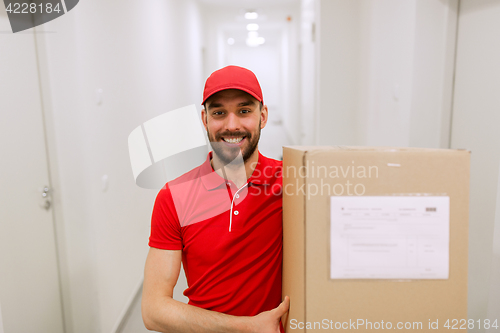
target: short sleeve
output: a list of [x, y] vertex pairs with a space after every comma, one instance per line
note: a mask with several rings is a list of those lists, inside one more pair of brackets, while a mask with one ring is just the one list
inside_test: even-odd
[[167, 183], [159, 192], [156, 198], [152, 213], [151, 226], [151, 232], [149, 240], [149, 246], [151, 247], [168, 250], [183, 250], [182, 242], [181, 229], [170, 190]]

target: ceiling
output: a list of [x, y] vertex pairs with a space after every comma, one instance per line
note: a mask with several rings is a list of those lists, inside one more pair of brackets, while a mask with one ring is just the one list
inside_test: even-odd
[[275, 7], [283, 5], [289, 6], [290, 5], [298, 5], [300, 2], [300, 0], [197, 0], [201, 3], [208, 5], [229, 7], [236, 8], [248, 8], [248, 9], [268, 7]]

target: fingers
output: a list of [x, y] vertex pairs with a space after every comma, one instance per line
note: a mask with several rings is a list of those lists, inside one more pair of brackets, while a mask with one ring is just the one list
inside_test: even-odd
[[288, 311], [290, 304], [290, 300], [289, 296], [285, 296], [285, 298], [281, 304], [283, 304], [285, 306], [286, 310], [285, 312]]
[[285, 296], [285, 297], [281, 304], [275, 309], [277, 311], [276, 315], [280, 317], [282, 316], [288, 311], [290, 303], [290, 300], [288, 296]]

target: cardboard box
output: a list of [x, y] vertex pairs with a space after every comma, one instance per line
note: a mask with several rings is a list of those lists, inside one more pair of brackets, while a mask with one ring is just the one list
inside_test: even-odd
[[[284, 240], [283, 259], [283, 294], [291, 297], [289, 316], [283, 318], [288, 332], [310, 332], [334, 330], [351, 331], [355, 330], [370, 331], [401, 328], [405, 331], [431, 331], [444, 332], [450, 329], [467, 327], [468, 220], [470, 152], [463, 150], [396, 148], [295, 146], [284, 147], [283, 164], [283, 236]], [[335, 195], [392, 196], [449, 196], [450, 205], [449, 268], [449, 279], [419, 279], [405, 280], [383, 279], [330, 279], [330, 197]], [[336, 193], [328, 193], [328, 188], [336, 189]], [[325, 176], [324, 167], [330, 172]]]

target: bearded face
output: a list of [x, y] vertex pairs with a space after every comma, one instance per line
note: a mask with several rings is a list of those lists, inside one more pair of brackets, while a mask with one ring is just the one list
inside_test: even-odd
[[221, 161], [225, 164], [229, 164], [241, 154], [243, 161], [247, 161], [256, 151], [258, 146], [263, 120], [267, 122], [267, 108], [250, 95], [242, 91], [232, 89], [222, 91], [214, 95], [207, 101], [206, 106], [204, 122], [207, 131], [208, 137], [214, 152]]
[[225, 131], [221, 133], [212, 133], [207, 128], [207, 132], [210, 143], [214, 152], [224, 164], [228, 164], [235, 160], [241, 152], [244, 163], [250, 158], [257, 148], [261, 132], [261, 121], [259, 121], [258, 127], [251, 132], [247, 131], [237, 131], [235, 132]]

